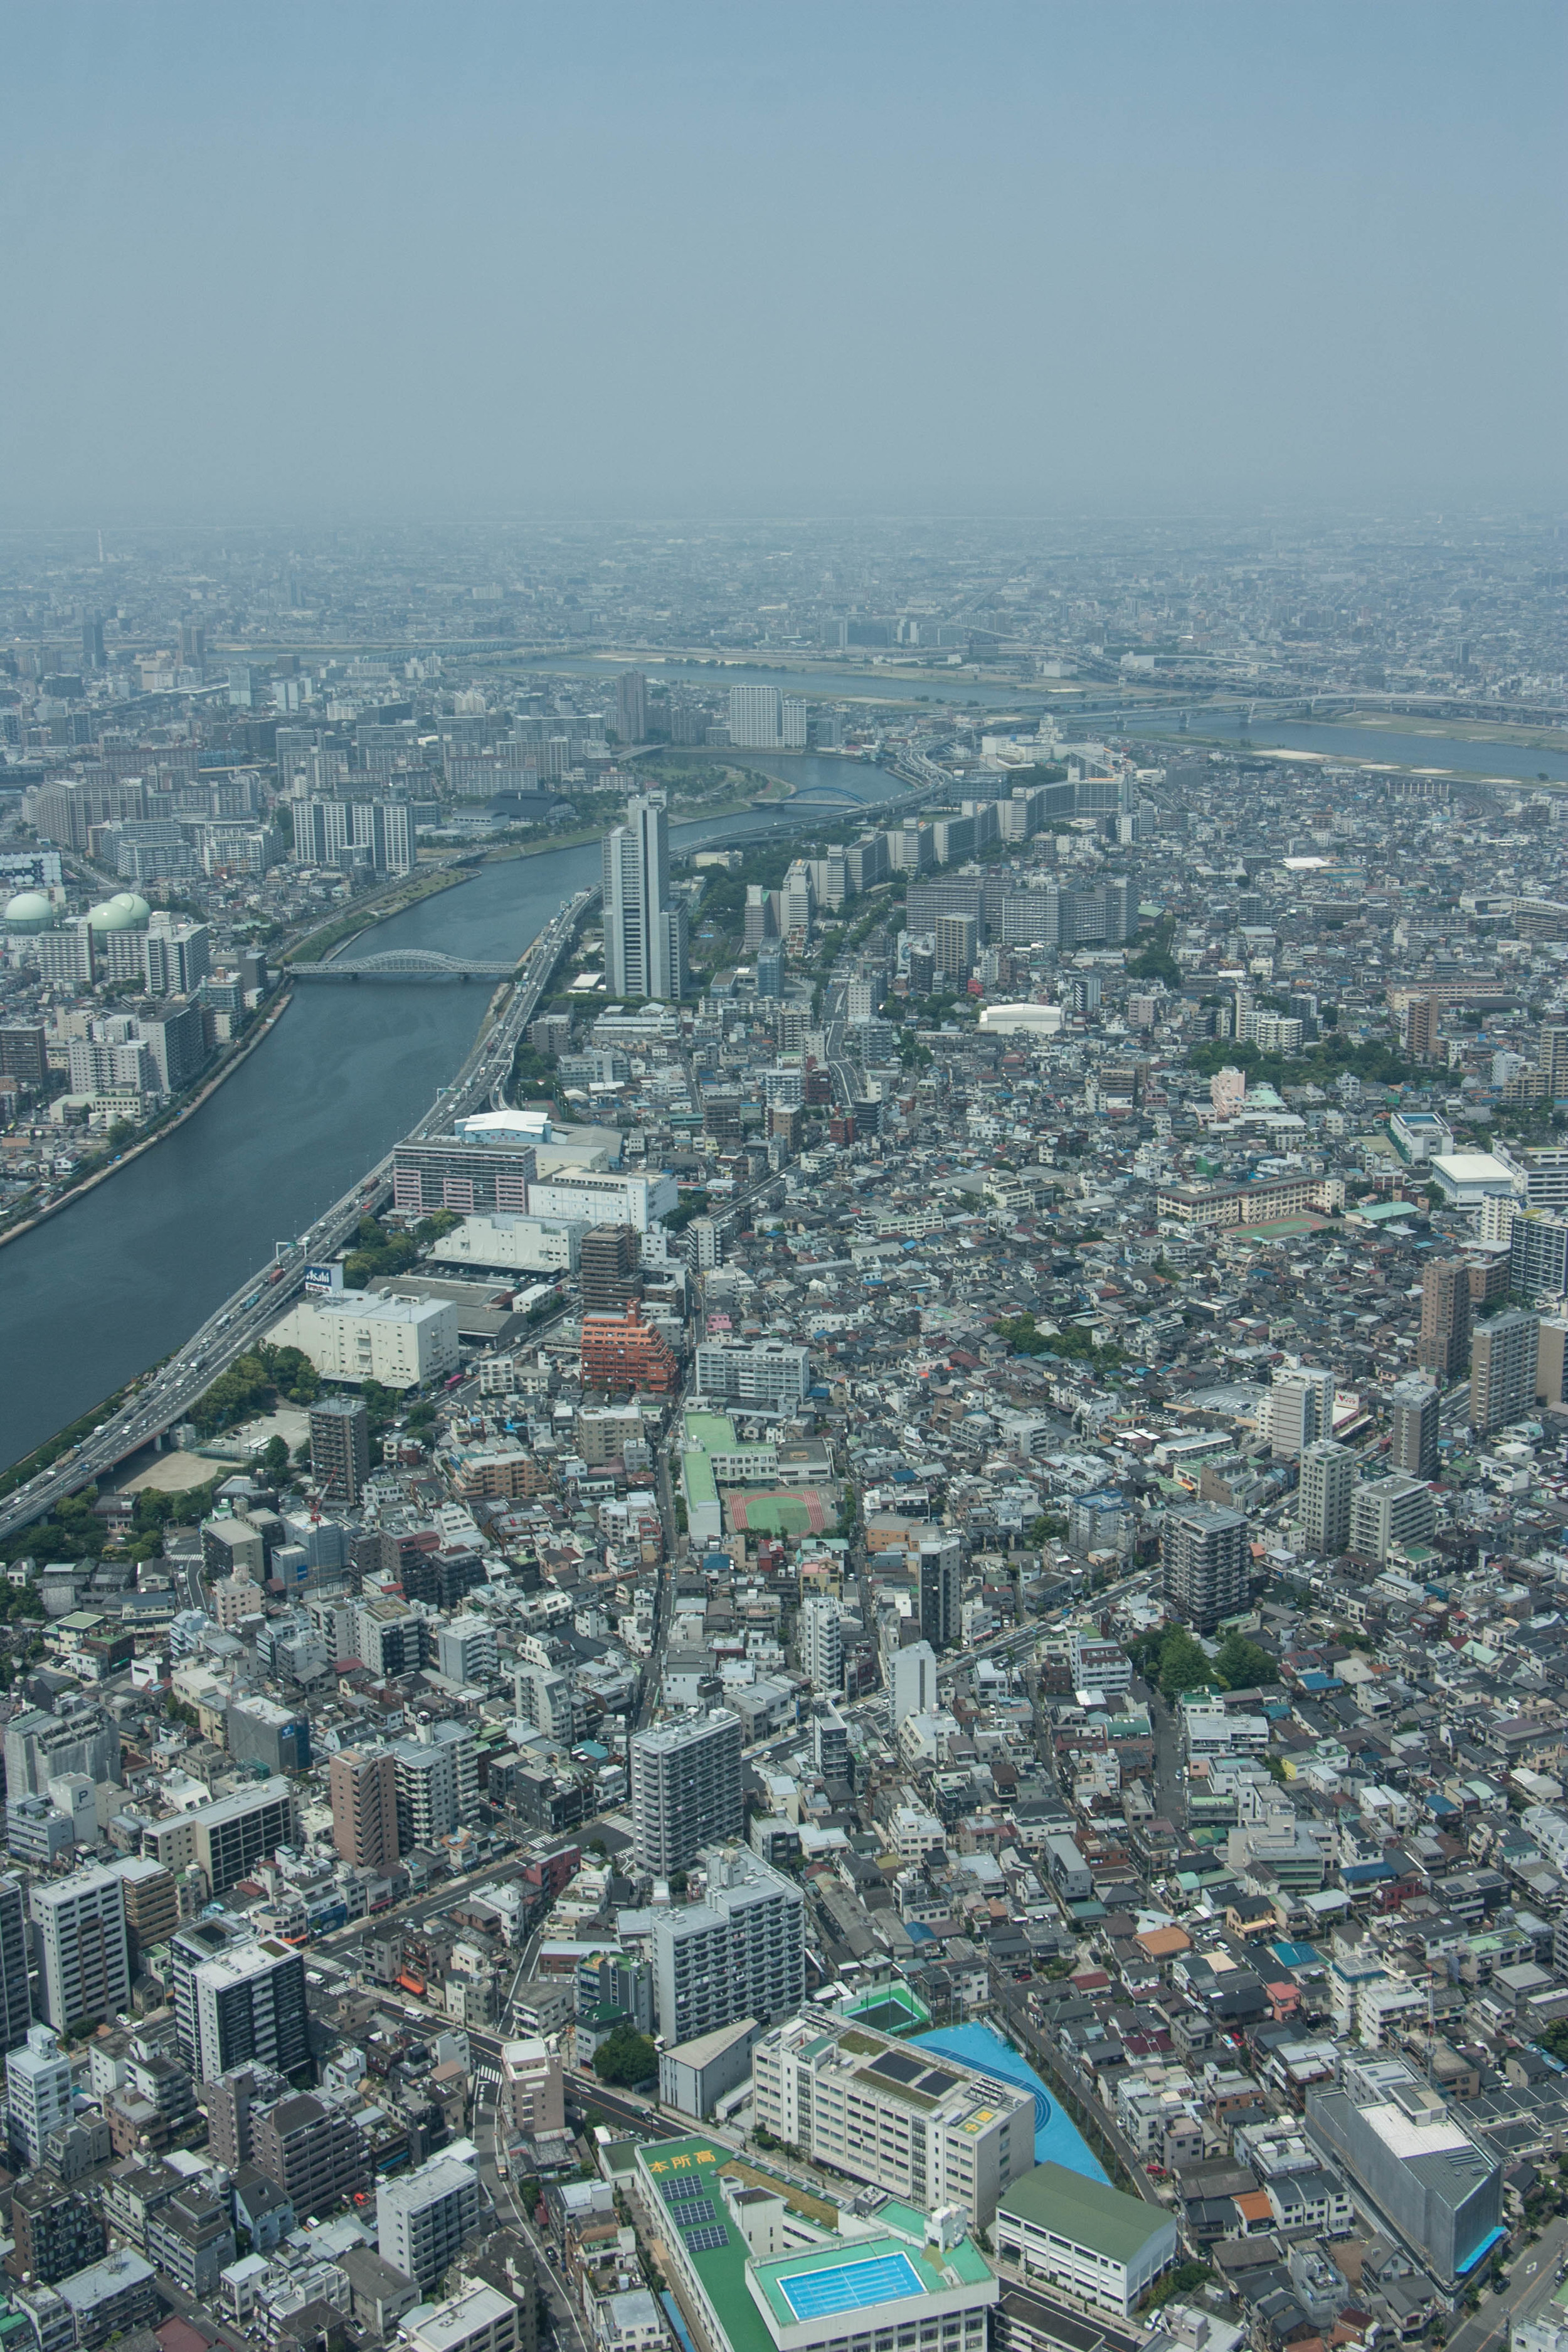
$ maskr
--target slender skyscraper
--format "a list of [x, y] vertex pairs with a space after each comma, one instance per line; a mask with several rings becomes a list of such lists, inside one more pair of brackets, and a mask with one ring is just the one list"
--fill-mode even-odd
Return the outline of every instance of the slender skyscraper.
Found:
[[686, 910], [683, 903], [671, 900], [668, 877], [668, 825], [665, 794], [656, 792], [634, 796], [628, 801], [626, 823], [606, 835], [601, 851], [607, 987], [612, 995], [678, 1003], [686, 986]]

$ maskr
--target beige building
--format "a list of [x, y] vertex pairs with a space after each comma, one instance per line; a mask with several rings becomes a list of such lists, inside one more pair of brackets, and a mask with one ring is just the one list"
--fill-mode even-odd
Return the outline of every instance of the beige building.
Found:
[[324, 1378], [357, 1381], [373, 1379], [387, 1387], [405, 1390], [458, 1369], [458, 1308], [449, 1302], [393, 1294], [387, 1296], [344, 1292], [324, 1298], [301, 1302], [271, 1328], [268, 1336], [273, 1345], [297, 1347]]
[[563, 2061], [539, 2037], [531, 2037], [501, 2044], [501, 2099], [516, 2130], [530, 2139], [565, 2129]]

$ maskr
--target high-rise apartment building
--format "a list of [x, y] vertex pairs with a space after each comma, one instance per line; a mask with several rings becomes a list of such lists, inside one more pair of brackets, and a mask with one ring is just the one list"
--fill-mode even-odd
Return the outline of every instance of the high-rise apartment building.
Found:
[[418, 1846], [432, 1846], [474, 1817], [479, 1806], [478, 1757], [473, 1728], [470, 1725], [449, 1722], [430, 1727], [428, 1738], [400, 1740], [390, 1748], [395, 1773], [398, 1850], [406, 1854]]
[[647, 679], [644, 674], [635, 670], [622, 673], [616, 681], [616, 729], [622, 744], [630, 746], [643, 743], [647, 740], [648, 719]]
[[1268, 1394], [1268, 1431], [1272, 1455], [1278, 1459], [1295, 1459], [1321, 1441], [1332, 1438], [1334, 1381], [1332, 1371], [1311, 1367], [1297, 1367], [1277, 1372]]
[[729, 731], [731, 747], [773, 750], [781, 747], [783, 730], [783, 698], [779, 688], [764, 685], [740, 685], [729, 689]]
[[1540, 1318], [1519, 1309], [1510, 1309], [1476, 1326], [1471, 1339], [1469, 1423], [1479, 1435], [1487, 1435], [1531, 1412], [1536, 1401]]
[[309, 2048], [303, 1959], [300, 1952], [268, 1937], [239, 1944], [196, 1967], [192, 1981], [195, 2021], [195, 2063], [191, 2070], [198, 2080], [205, 2081], [252, 2062], [286, 2075], [308, 2061]]
[[679, 1363], [659, 1328], [644, 1319], [635, 1298], [618, 1314], [584, 1314], [582, 1319], [580, 1347], [581, 1373], [584, 1387], [669, 1395], [679, 1387]]
[[702, 1342], [696, 1350], [693, 1395], [712, 1403], [788, 1412], [799, 1405], [811, 1383], [810, 1352], [807, 1347], [777, 1340]]
[[229, 1954], [254, 1940], [255, 1932], [248, 1921], [237, 1916], [221, 1912], [191, 1922], [170, 1938], [172, 1990], [177, 2035], [184, 2066], [194, 2078], [199, 2074], [197, 2004], [195, 1980], [199, 1969], [216, 1958]]
[[939, 979], [962, 985], [967, 982], [973, 969], [978, 949], [979, 924], [973, 916], [948, 914], [937, 917], [934, 936], [934, 968]]
[[799, 1623], [802, 1666], [815, 1692], [826, 1696], [841, 1696], [845, 1686], [841, 1612], [838, 1601], [831, 1596], [813, 1593], [802, 1602]]
[[962, 1538], [955, 1531], [922, 1538], [919, 1550], [920, 1621], [922, 1638], [938, 1653], [956, 1643], [961, 1637]]
[[1346, 1549], [1350, 1538], [1352, 1493], [1354, 1484], [1355, 1457], [1349, 1448], [1327, 1440], [1307, 1445], [1300, 1456], [1299, 1493], [1300, 1517], [1304, 1539], [1312, 1552], [1323, 1558], [1335, 1558]]
[[10, 2144], [30, 2169], [43, 2162], [45, 2139], [58, 2126], [69, 2121], [72, 2111], [71, 2065], [60, 2050], [57, 2032], [49, 2025], [35, 2024], [29, 2028], [22, 2044], [6, 2053], [5, 2071]]
[[1352, 1497], [1350, 1549], [1360, 1556], [1384, 1562], [1394, 1547], [1426, 1541], [1436, 1528], [1436, 1502], [1429, 1485], [1422, 1481], [1394, 1474], [1356, 1486]]
[[1390, 1392], [1391, 1434], [1389, 1467], [1405, 1475], [1429, 1481], [1437, 1476], [1441, 1394], [1433, 1384], [1411, 1378], [1397, 1382]]
[[264, 2111], [287, 2095], [287, 2086], [280, 2076], [268, 2069], [249, 2063], [232, 2068], [205, 2084], [204, 2102], [208, 2121], [208, 2144], [215, 2160], [231, 2173], [254, 2161], [255, 2125]]
[[454, 2157], [437, 2154], [403, 2179], [380, 2182], [376, 2204], [377, 2241], [381, 2257], [428, 2294], [461, 2250], [466, 2238], [480, 2227], [486, 2210], [474, 2168]]
[[130, 1974], [123, 1882], [116, 1868], [86, 1869], [62, 1881], [34, 1884], [31, 1892], [32, 1915], [41, 1940], [40, 1989], [47, 2021], [60, 2032], [89, 2021], [107, 2021], [130, 2006]]
[[142, 1955], [152, 1947], [166, 1942], [179, 1926], [178, 1887], [171, 1873], [148, 1857], [129, 1857], [113, 1864], [122, 1880], [129, 1958], [132, 1979], [141, 1972]]
[[742, 1844], [710, 1849], [700, 1856], [708, 1880], [701, 1902], [661, 1906], [656, 1915], [652, 1947], [657, 2023], [668, 2043], [683, 2042], [747, 2017], [765, 2025], [795, 2013], [805, 1994], [804, 1899], [799, 1886]]
[[0, 1876], [0, 2052], [6, 2052], [25, 2042], [33, 2021], [28, 1974], [26, 1922], [22, 1885], [17, 1875], [7, 1874]]
[[671, 898], [668, 876], [668, 830], [667, 803], [662, 792], [633, 795], [627, 804], [626, 822], [606, 834], [602, 847], [602, 876], [606, 984], [612, 995], [678, 1003], [686, 990], [686, 915], [684, 902]]
[[663, 1877], [689, 1865], [703, 1847], [739, 1838], [744, 1827], [741, 1766], [743, 1727], [739, 1717], [725, 1708], [680, 1717], [634, 1735], [630, 1743], [634, 1856], [637, 1866]]
[[1221, 1619], [1246, 1607], [1250, 1559], [1245, 1515], [1221, 1506], [1195, 1505], [1167, 1510], [1162, 1524], [1161, 1539], [1163, 1592], [1170, 1606], [1199, 1633], [1211, 1633]]
[[396, 1762], [389, 1750], [373, 1754], [351, 1748], [340, 1750], [330, 1759], [329, 1781], [334, 1849], [352, 1868], [384, 1871], [398, 1860]]
[[257, 2169], [279, 2187], [299, 2214], [324, 2215], [347, 2200], [368, 2190], [371, 2180], [370, 2147], [361, 2126], [342, 2111], [307, 2093], [281, 2099], [254, 2118], [252, 2159]]
[[324, 1500], [351, 1506], [358, 1504], [370, 1472], [368, 1413], [364, 1402], [359, 1397], [331, 1397], [318, 1400], [310, 1409], [310, 1445], [312, 1479]]
[[934, 1712], [939, 1703], [938, 1670], [935, 1651], [928, 1641], [922, 1640], [889, 1653], [886, 1669], [891, 1726], [895, 1729], [907, 1717]]
[[1446, 1260], [1428, 1265], [1423, 1276], [1421, 1320], [1417, 1344], [1417, 1363], [1437, 1376], [1440, 1382], [1452, 1381], [1465, 1370], [1468, 1361], [1470, 1328], [1470, 1298], [1468, 1265], [1461, 1260]]
[[631, 1224], [596, 1225], [581, 1238], [579, 1264], [583, 1311], [620, 1315], [633, 1297], [638, 1295], [639, 1236]]

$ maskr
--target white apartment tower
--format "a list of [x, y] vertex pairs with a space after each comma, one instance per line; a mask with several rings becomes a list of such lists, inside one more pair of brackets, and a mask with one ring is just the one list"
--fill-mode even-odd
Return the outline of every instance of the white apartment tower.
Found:
[[455, 2157], [437, 2154], [403, 2179], [380, 2183], [377, 2193], [376, 2213], [378, 2251], [382, 2258], [416, 2284], [426, 2296], [484, 2218], [479, 2183], [473, 2168]]
[[668, 826], [666, 797], [661, 792], [631, 796], [625, 823], [606, 834], [602, 847], [602, 881], [606, 983], [611, 995], [679, 1003], [686, 986], [686, 914], [684, 902], [671, 899], [668, 874]]
[[1300, 1516], [1303, 1537], [1312, 1552], [1323, 1558], [1336, 1558], [1347, 1549], [1350, 1538], [1355, 1457], [1350, 1449], [1330, 1440], [1308, 1445], [1300, 1455], [1299, 1495]]
[[773, 750], [781, 747], [783, 732], [783, 698], [779, 688], [765, 685], [739, 685], [731, 688], [729, 697], [729, 730], [731, 747]]
[[744, 1827], [741, 1765], [743, 1729], [739, 1717], [725, 1708], [689, 1715], [635, 1735], [630, 1743], [634, 1855], [637, 1867], [665, 1876], [691, 1864], [704, 1846], [740, 1837]]
[[655, 1915], [652, 1952], [658, 2029], [670, 2044], [686, 2042], [746, 2018], [766, 2025], [797, 2011], [805, 1993], [805, 1902], [799, 1887], [742, 1844], [704, 1852], [707, 1887], [701, 1902], [659, 1906]]
[[89, 2020], [107, 2021], [130, 2007], [130, 1975], [123, 1881], [115, 1868], [92, 1868], [55, 1883], [36, 1883], [30, 1892], [33, 1918], [39, 1930], [42, 1948], [40, 1984], [47, 2021], [60, 2032]]
[[72, 2107], [71, 2067], [68, 2059], [61, 2053], [55, 2031], [47, 2025], [37, 2024], [29, 2028], [23, 2044], [7, 2054], [5, 2070], [10, 2142], [32, 2169], [42, 2162], [45, 2139], [57, 2126], [70, 2121]]
[[837, 1601], [828, 1596], [815, 1593], [805, 1600], [800, 1613], [800, 1643], [802, 1665], [814, 1691], [823, 1696], [842, 1696], [844, 1685], [844, 1662], [841, 1613]]

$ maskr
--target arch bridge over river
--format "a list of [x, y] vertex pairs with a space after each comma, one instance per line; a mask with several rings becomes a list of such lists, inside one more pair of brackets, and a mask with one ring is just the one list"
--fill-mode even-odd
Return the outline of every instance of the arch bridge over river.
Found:
[[289, 982], [428, 981], [440, 979], [504, 981], [515, 976], [517, 965], [462, 959], [430, 949], [390, 950], [372, 957], [352, 961], [302, 963], [289, 967]]

